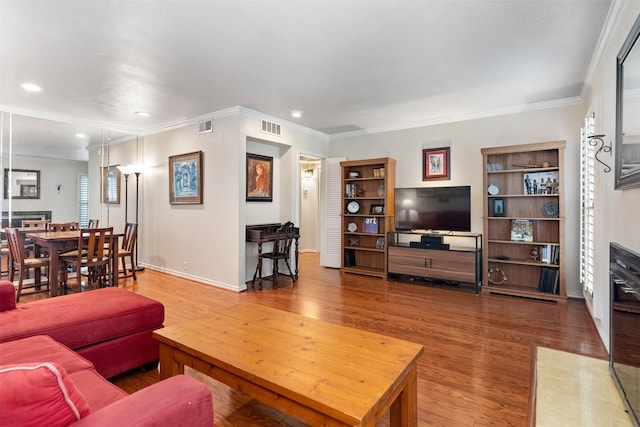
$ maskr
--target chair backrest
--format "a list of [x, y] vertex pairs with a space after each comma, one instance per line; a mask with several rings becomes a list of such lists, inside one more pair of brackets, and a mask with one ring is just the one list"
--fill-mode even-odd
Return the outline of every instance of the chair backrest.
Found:
[[126, 223], [124, 233], [124, 235], [121, 248], [126, 251], [131, 252], [135, 249], [136, 242], [137, 238], [137, 229], [138, 223]]
[[87, 264], [99, 263], [108, 261], [114, 249], [111, 244], [113, 231], [113, 227], [107, 227], [105, 228], [85, 228], [81, 229], [78, 244], [78, 257], [86, 259]]
[[55, 232], [58, 231], [68, 231], [77, 230], [78, 228], [78, 223], [76, 222], [47, 222], [45, 228], [49, 231]]
[[290, 255], [290, 251], [291, 245], [295, 235], [294, 231], [294, 225], [290, 220], [278, 228], [276, 232], [273, 247], [273, 254], [280, 256], [287, 257]]
[[88, 222], [87, 228], [97, 228], [99, 224], [99, 219], [89, 219]]
[[6, 228], [5, 232], [7, 236], [7, 240], [12, 259], [14, 264], [22, 265], [24, 263], [25, 255], [24, 243], [22, 235], [17, 228]]
[[23, 220], [22, 223], [22, 228], [23, 228], [44, 229], [49, 221], [47, 220]]

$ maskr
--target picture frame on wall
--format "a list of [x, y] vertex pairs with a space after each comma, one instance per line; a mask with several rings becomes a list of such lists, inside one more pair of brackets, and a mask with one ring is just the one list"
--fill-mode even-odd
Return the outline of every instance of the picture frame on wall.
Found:
[[102, 198], [101, 196], [102, 203], [109, 204], [120, 204], [121, 173], [117, 165], [112, 165], [114, 166], [101, 167], [102, 193]]
[[169, 157], [169, 198], [170, 204], [203, 204], [203, 151], [193, 152]]
[[450, 180], [450, 147], [441, 147], [443, 148], [427, 149], [423, 149], [423, 174], [422, 181], [446, 180]]
[[505, 215], [505, 199], [503, 198], [495, 198], [491, 199], [491, 216], [496, 217], [504, 217]]
[[246, 202], [273, 202], [273, 157], [264, 156], [260, 155], [247, 153], [246, 162]]

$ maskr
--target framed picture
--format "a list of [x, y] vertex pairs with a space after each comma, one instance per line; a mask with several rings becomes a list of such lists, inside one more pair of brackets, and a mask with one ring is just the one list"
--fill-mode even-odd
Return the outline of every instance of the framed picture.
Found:
[[101, 168], [102, 190], [102, 203], [109, 204], [120, 204], [121, 173], [116, 164], [112, 166], [104, 167]]
[[10, 193], [12, 199], [40, 199], [40, 170], [11, 169], [11, 170], [4, 168], [4, 198], [8, 200]]
[[196, 152], [171, 156], [169, 158], [169, 198], [170, 204], [203, 204], [203, 154], [201, 150]]
[[503, 198], [495, 198], [491, 199], [491, 215], [495, 217], [504, 217], [505, 215], [505, 199]]
[[246, 168], [246, 201], [267, 202], [272, 202], [273, 198], [273, 157], [270, 157], [247, 153]]
[[450, 180], [450, 147], [442, 147], [444, 148], [428, 149], [423, 149], [423, 181], [440, 180]]
[[533, 242], [533, 220], [529, 219], [511, 219], [511, 241]]
[[547, 172], [525, 173], [523, 176], [523, 194], [559, 194], [559, 175], [558, 171], [545, 171]]
[[357, 171], [349, 171], [348, 174], [348, 178], [360, 178], [360, 173]]
[[375, 205], [371, 205], [370, 212], [370, 214], [375, 215], [383, 215], [384, 213], [384, 205], [382, 204], [377, 204]]

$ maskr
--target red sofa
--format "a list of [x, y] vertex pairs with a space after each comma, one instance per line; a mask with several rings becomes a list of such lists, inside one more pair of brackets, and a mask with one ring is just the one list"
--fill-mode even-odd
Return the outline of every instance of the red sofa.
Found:
[[7, 281], [0, 281], [0, 343], [37, 335], [47, 335], [70, 348], [93, 363], [98, 373], [107, 378], [159, 360], [158, 343], [152, 336], [152, 331], [163, 327], [164, 315], [164, 306], [159, 302], [120, 288], [106, 288], [80, 293], [45, 299], [16, 305], [14, 284]]
[[42, 426], [53, 427], [70, 425], [79, 426], [192, 426], [213, 426], [213, 408], [211, 392], [205, 385], [186, 375], [175, 376], [129, 395], [100, 376], [89, 361], [48, 336], [33, 336], [0, 344], [0, 425], [23, 426]]

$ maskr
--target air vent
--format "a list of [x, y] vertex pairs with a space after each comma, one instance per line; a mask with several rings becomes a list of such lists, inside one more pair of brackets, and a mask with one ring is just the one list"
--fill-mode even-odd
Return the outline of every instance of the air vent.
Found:
[[213, 126], [213, 121], [214, 120], [211, 119], [199, 122], [198, 123], [198, 134], [201, 134], [208, 133], [212, 132]]
[[271, 122], [264, 120], [262, 120], [261, 127], [261, 131], [272, 135], [281, 136], [281, 125]]

